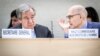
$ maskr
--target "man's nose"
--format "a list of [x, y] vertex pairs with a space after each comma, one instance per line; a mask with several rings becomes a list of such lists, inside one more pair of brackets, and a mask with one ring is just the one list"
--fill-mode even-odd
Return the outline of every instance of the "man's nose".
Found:
[[30, 19], [29, 18], [28, 23], [33, 23], [33, 21], [34, 20]]

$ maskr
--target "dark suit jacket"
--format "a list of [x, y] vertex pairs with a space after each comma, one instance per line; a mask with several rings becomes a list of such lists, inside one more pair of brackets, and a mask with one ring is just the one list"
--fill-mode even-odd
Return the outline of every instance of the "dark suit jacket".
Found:
[[[37, 24], [36, 25], [34, 28], [36, 36], [36, 38], [53, 38], [53, 34], [51, 34], [51, 32], [47, 27]], [[20, 25], [18, 26], [14, 27], [18, 29], [22, 28], [22, 25]]]
[[100, 39], [100, 23], [98, 22], [87, 22], [87, 28], [92, 29], [98, 29], [98, 34]]

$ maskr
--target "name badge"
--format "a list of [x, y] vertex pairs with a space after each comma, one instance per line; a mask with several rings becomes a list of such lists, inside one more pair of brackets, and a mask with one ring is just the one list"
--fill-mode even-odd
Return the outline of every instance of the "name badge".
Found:
[[32, 36], [31, 29], [2, 29], [2, 38], [32, 38]]
[[98, 38], [98, 29], [69, 29], [68, 34], [69, 38]]

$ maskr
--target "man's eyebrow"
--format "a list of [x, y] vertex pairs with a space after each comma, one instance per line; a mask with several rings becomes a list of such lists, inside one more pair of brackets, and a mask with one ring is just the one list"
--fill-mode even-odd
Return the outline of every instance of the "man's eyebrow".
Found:
[[31, 16], [34, 17], [35, 17], [35, 13], [34, 15]]
[[26, 15], [24, 18], [28, 18]]

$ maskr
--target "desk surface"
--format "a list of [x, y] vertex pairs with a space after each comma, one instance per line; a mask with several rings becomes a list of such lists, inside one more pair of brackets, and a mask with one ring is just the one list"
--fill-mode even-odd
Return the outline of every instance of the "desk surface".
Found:
[[51, 39], [47, 38], [49, 39], [0, 39], [0, 56], [100, 56], [100, 39]]

